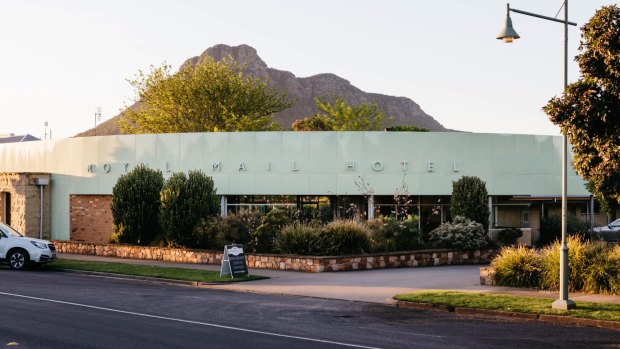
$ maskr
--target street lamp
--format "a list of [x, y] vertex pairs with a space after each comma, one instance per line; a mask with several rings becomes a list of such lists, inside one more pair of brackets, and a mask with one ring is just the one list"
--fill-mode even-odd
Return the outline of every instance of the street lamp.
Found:
[[[566, 242], [567, 228], [567, 143], [568, 144], [566, 132], [562, 131], [562, 136], [562, 231], [560, 260], [560, 287], [559, 298], [552, 303], [552, 308], [557, 309], [569, 310], [576, 308], [574, 301], [568, 299], [568, 247]], [[568, 52], [568, 25], [576, 26], [576, 23], [568, 21], [568, 0], [564, 0], [564, 20], [540, 15], [511, 8], [507, 3], [507, 13], [505, 27], [496, 38], [510, 44], [514, 40], [520, 38], [512, 26], [512, 21], [510, 17], [510, 11], [518, 13], [564, 24], [564, 90], [565, 92], [568, 84], [567, 78]]]

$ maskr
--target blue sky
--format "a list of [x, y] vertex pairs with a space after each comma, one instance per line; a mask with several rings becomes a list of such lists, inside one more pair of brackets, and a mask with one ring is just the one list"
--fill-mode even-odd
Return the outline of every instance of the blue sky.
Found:
[[[166, 61], [176, 68], [186, 59], [198, 55], [211, 46], [221, 43], [230, 45], [247, 44], [255, 48], [269, 67], [290, 71], [300, 77], [329, 72], [340, 76], [365, 91], [412, 98], [425, 111], [448, 128], [475, 132], [543, 134], [557, 135], [560, 131], [548, 121], [541, 108], [551, 97], [561, 94], [563, 83], [563, 24], [512, 13], [513, 25], [522, 38], [511, 45], [494, 39], [503, 26], [506, 2], [496, 0], [444, 1], [401, 0], [366, 1], [362, 0], [301, 1], [267, 0], [191, 1], [187, 0], [157, 1], [108, 0], [104, 1], [36, 1], [0, 0], [0, 133], [32, 134], [43, 138], [44, 122], [48, 121], [54, 139], [71, 136], [94, 126], [94, 112], [101, 106], [103, 121], [116, 115], [135, 95], [127, 81], [139, 71]], [[602, 6], [617, 2], [602, 0], [574, 0], [569, 3], [569, 19], [581, 26]], [[562, 5], [560, 0], [513, 0], [510, 7], [554, 17]], [[580, 35], [579, 27], [569, 27], [569, 82], [579, 78], [578, 66], [571, 60], [577, 53]]]

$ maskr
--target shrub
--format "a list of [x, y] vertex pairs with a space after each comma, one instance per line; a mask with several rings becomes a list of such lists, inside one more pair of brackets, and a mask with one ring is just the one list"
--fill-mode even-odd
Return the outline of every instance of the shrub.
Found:
[[523, 232], [521, 229], [517, 228], [503, 228], [505, 229], [501, 229], [498, 233], [498, 242], [499, 242], [504, 245], [512, 245], [516, 244], [517, 239], [523, 236]]
[[272, 210], [263, 217], [260, 225], [254, 230], [250, 231], [250, 242], [248, 245], [248, 250], [256, 252], [271, 252], [273, 249], [273, 241], [276, 234], [286, 225], [290, 223], [290, 220], [287, 211], [278, 209]]
[[[583, 279], [584, 273], [589, 264], [590, 256], [589, 252], [590, 244], [577, 236], [569, 236], [567, 239], [567, 245], [569, 249], [569, 264], [568, 279], [570, 291], [578, 291], [582, 289], [583, 285]], [[541, 251], [542, 257], [542, 270], [540, 282], [540, 287], [544, 289], [555, 290], [559, 290], [560, 260], [560, 242], [556, 242], [548, 246]]]
[[463, 216], [481, 224], [485, 232], [488, 228], [489, 209], [488, 202], [488, 194], [485, 183], [480, 178], [473, 176], [464, 176], [453, 183], [450, 211], [452, 217]]
[[420, 247], [420, 235], [418, 227], [419, 217], [409, 216], [407, 219], [398, 221], [395, 217], [383, 217], [367, 223], [367, 226], [370, 231], [373, 249], [377, 251], [408, 251], [416, 249]]
[[165, 241], [168, 246], [192, 246], [195, 240], [194, 236], [194, 231], [196, 227], [201, 220], [219, 213], [219, 203], [216, 196], [213, 180], [201, 171], [189, 171], [188, 175], [182, 172], [173, 174], [164, 184], [161, 191], [160, 223], [164, 232]]
[[114, 227], [114, 233], [111, 242], [145, 245], [149, 243], [159, 235], [161, 230], [159, 225], [160, 193], [163, 183], [163, 177], [161, 171], [151, 169], [141, 164], [128, 173], [121, 176], [113, 188], [111, 208]]
[[620, 246], [613, 247], [607, 244], [598, 242], [589, 244], [591, 247], [588, 252], [588, 256], [590, 263], [584, 272], [583, 285], [583, 291], [591, 293], [612, 294], [620, 294]]
[[[545, 246], [557, 240], [560, 240], [562, 231], [561, 224], [561, 215], [552, 215], [548, 217], [541, 219], [540, 226], [540, 237], [537, 246]], [[582, 237], [587, 236], [590, 228], [589, 223], [581, 221], [579, 218], [571, 214], [567, 214], [567, 235], [578, 235]]]
[[215, 216], [200, 220], [194, 230], [194, 239], [189, 247], [205, 249], [221, 250], [226, 243], [223, 237], [223, 234], [220, 234], [220, 227], [221, 227], [223, 218], [219, 216]]
[[542, 263], [541, 257], [536, 250], [521, 246], [516, 247], [503, 247], [498, 254], [492, 260], [491, 265], [495, 271], [495, 283], [500, 286], [521, 287], [538, 287]]
[[[567, 240], [569, 251], [569, 290], [573, 292], [583, 292], [607, 294], [620, 294], [620, 247], [599, 242], [591, 243], [576, 236], [570, 236]], [[541, 250], [539, 256], [535, 251], [522, 247], [504, 247], [497, 256], [493, 259], [492, 264], [496, 273], [495, 280], [498, 285], [524, 287], [530, 287], [535, 286], [536, 270], [540, 270], [538, 283], [540, 288], [554, 290], [559, 289], [560, 249], [560, 243], [556, 242]]]
[[315, 251], [317, 255], [337, 255], [358, 254], [369, 253], [371, 250], [371, 245], [370, 232], [367, 226], [363, 223], [357, 220], [336, 220], [324, 226], [319, 233], [318, 243]]
[[482, 248], [486, 247], [488, 244], [484, 229], [480, 223], [461, 216], [456, 216], [453, 221], [444, 223], [429, 233], [429, 243], [434, 246], [441, 248], [462, 249], [468, 250]]
[[262, 219], [262, 215], [259, 211], [246, 210], [242, 209], [237, 214], [230, 214], [227, 216], [222, 218], [216, 228], [215, 227], [217, 236], [216, 241], [220, 241], [224, 244], [246, 244], [250, 243], [253, 232], [260, 226]]
[[287, 254], [310, 255], [314, 253], [318, 239], [320, 228], [319, 226], [312, 224], [304, 224], [297, 222], [286, 226], [275, 235], [274, 244], [274, 250], [278, 252]]

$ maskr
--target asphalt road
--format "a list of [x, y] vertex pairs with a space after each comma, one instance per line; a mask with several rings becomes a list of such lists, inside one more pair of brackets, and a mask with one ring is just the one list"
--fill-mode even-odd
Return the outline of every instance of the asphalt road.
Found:
[[270, 295], [229, 291], [55, 272], [45, 270], [16, 272], [0, 266], [0, 348], [300, 348], [563, 348], [596, 347], [607, 348], [620, 346], [620, 331], [573, 327], [499, 319], [472, 318], [453, 314], [398, 308], [384, 305], [303, 297]]

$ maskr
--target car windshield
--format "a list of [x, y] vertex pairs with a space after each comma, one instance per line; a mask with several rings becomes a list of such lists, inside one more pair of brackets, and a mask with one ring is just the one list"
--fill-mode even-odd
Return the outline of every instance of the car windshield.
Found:
[[13, 228], [3, 223], [0, 223], [0, 230], [5, 234], [11, 236], [18, 237], [22, 237], [23, 235], [18, 232]]
[[614, 221], [609, 224], [609, 226], [620, 226], [620, 219], [618, 219]]

